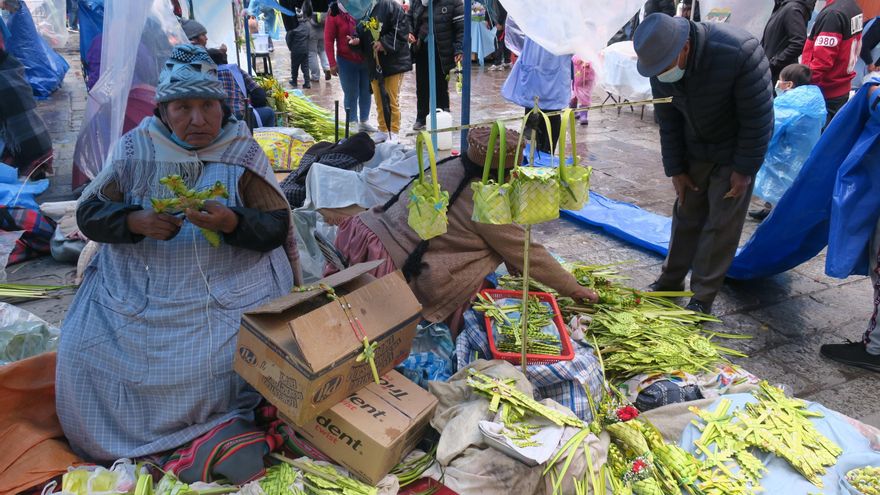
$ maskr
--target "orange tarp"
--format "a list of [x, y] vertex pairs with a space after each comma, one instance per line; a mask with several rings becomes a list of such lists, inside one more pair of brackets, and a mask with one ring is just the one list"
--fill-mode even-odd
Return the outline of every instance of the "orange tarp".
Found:
[[56, 413], [55, 402], [55, 382], [56, 354], [51, 352], [0, 367], [0, 447], [0, 494], [17, 493], [41, 484], [65, 472], [68, 466], [82, 462], [71, 450], [65, 439]]

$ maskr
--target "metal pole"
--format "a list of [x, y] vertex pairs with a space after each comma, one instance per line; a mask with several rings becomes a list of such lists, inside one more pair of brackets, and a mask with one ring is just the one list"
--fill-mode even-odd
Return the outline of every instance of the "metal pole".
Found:
[[349, 124], [349, 108], [345, 108], [345, 131], [344, 135], [346, 139], [349, 138], [349, 131], [350, 133]]
[[[245, 47], [247, 62], [247, 70], [249, 75], [253, 75], [251, 60], [252, 61], [250, 42], [250, 34], [246, 19], [245, 20], [245, 27], [244, 31], [245, 35]], [[238, 48], [236, 45], [236, 49], [238, 52]]]
[[[237, 43], [234, 43], [236, 58], [236, 65], [240, 66], [240, 51], [238, 47]], [[241, 13], [244, 15], [244, 30], [249, 33], [248, 25], [247, 12], [246, 10]], [[236, 13], [235, 4], [234, 1], [229, 3], [232, 10], [233, 18], [233, 22], [235, 25]], [[233, 24], [233, 34], [235, 34], [235, 27]]]
[[[462, 86], [461, 109], [461, 126], [470, 125], [471, 76], [472, 66], [471, 54], [472, 34], [471, 12], [472, 6], [472, 0], [464, 0], [464, 30], [462, 48]], [[467, 139], [467, 128], [462, 128], [460, 134], [460, 148], [462, 155], [466, 154], [468, 146]]]
[[[428, 0], [428, 40], [429, 87], [430, 101], [429, 107], [430, 129], [437, 129], [436, 110], [436, 74], [437, 70], [436, 63], [436, 44], [434, 34], [434, 0]], [[435, 152], [437, 149], [437, 137], [436, 133], [431, 133], [432, 142]]]
[[[334, 100], [335, 113], [335, 117], [334, 121], [335, 125], [334, 128], [335, 138], [335, 142], [339, 142], [339, 100]], [[347, 114], [346, 116], [346, 122], [347, 120]]]

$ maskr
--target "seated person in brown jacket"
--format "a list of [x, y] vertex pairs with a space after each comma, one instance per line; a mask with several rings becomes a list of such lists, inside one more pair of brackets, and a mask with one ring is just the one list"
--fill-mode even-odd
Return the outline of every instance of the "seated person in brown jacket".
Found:
[[[491, 225], [474, 222], [472, 218], [474, 206], [471, 183], [481, 178], [490, 133], [488, 128], [474, 128], [468, 135], [469, 148], [466, 156], [455, 157], [438, 164], [438, 176], [441, 189], [450, 192], [447, 234], [423, 242], [408, 224], [409, 186], [383, 206], [375, 207], [343, 222], [340, 226], [336, 241], [336, 248], [346, 256], [351, 264], [384, 259], [384, 263], [372, 273], [379, 278], [400, 268], [423, 307], [422, 316], [430, 322], [447, 322], [454, 333], [459, 326], [461, 311], [481, 288], [485, 278], [505, 262], [510, 270], [522, 271], [525, 229], [518, 225]], [[595, 302], [599, 298], [595, 292], [580, 285], [541, 244], [533, 242], [530, 251], [530, 270], [536, 280], [558, 291], [561, 295]], [[514, 167], [516, 152], [511, 146], [504, 158], [504, 167]], [[507, 130], [507, 142], [518, 142], [518, 133]], [[500, 152], [496, 146], [494, 167], [498, 166]]]

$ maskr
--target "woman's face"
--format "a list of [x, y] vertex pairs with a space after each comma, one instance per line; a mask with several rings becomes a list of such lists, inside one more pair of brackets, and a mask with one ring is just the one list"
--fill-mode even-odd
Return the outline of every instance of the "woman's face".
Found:
[[223, 111], [220, 101], [215, 99], [183, 99], [169, 102], [166, 108], [165, 114], [166, 122], [176, 136], [190, 145], [196, 147], [207, 146], [219, 135], [223, 119]]

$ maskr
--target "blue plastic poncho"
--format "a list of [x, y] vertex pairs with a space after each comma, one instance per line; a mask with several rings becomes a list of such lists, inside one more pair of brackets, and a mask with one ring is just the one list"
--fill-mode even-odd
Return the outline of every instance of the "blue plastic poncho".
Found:
[[826, 262], [826, 274], [833, 277], [844, 278], [850, 275], [866, 275], [868, 271], [868, 255], [870, 240], [880, 215], [880, 91], [875, 92], [868, 100], [868, 88], [880, 83], [880, 79], [875, 79], [864, 86], [847, 106], [852, 107], [845, 117], [859, 121], [863, 126], [851, 147], [851, 151], [841, 163], [834, 186]]
[[571, 89], [571, 55], [554, 55], [527, 37], [524, 43], [520, 57], [515, 64], [501, 91], [503, 97], [509, 101], [525, 108], [530, 108], [534, 106], [534, 96], [539, 97], [539, 108], [549, 110], [556, 110], [568, 107]]
[[794, 181], [821, 135], [827, 113], [823, 96], [820, 89], [812, 84], [795, 88], [780, 95], [774, 101], [774, 132], [763, 164], [756, 178], [754, 194], [775, 205]]
[[376, 3], [376, 0], [340, 0], [342, 4], [352, 17], [358, 20], [362, 19], [371, 12]]

